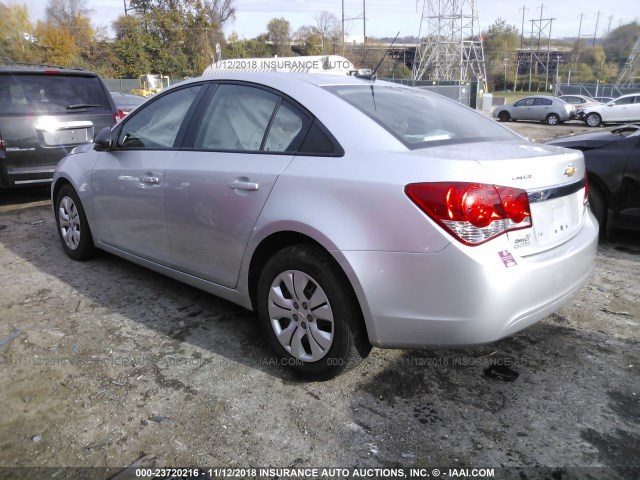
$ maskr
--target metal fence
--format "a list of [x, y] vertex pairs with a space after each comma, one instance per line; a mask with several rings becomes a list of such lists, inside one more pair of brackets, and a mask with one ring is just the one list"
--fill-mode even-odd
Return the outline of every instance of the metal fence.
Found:
[[556, 84], [555, 96], [564, 95], [582, 95], [590, 97], [607, 97], [616, 98], [622, 95], [636, 93], [640, 93], [640, 85], [627, 85], [605, 84], [595, 83], [597, 84]]
[[400, 79], [381, 78], [380, 80], [388, 81], [431, 91], [459, 102], [467, 106], [472, 106], [472, 84], [452, 84], [448, 85], [444, 84], [436, 84], [436, 82], [422, 80]]
[[102, 79], [110, 91], [120, 92], [125, 93], [130, 93], [131, 90], [139, 88], [139, 79]]

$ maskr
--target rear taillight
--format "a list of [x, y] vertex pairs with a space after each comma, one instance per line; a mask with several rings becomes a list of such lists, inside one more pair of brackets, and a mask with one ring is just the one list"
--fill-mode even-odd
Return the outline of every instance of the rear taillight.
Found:
[[4, 150], [5, 148], [4, 142], [0, 133], [0, 150]]
[[116, 113], [114, 115], [115, 121], [116, 123], [122, 119], [126, 116], [126, 113], [122, 110], [118, 109]]
[[420, 209], [462, 243], [473, 246], [478, 245], [509, 231], [532, 227], [528, 196], [525, 190], [508, 187], [474, 183], [452, 182], [441, 183], [426, 183], [410, 184], [405, 187], [405, 193]]

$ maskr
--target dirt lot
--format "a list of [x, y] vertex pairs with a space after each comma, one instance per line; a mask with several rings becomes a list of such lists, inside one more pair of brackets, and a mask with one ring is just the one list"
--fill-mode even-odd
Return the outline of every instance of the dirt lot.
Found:
[[[0, 194], [0, 467], [109, 467], [88, 472], [89, 477], [108, 478], [141, 457], [143, 465], [211, 467], [388, 467], [495, 468], [499, 478], [639, 478], [640, 458], [640, 234], [618, 233], [601, 241], [596, 268], [587, 286], [562, 310], [516, 336], [493, 345], [454, 351], [375, 350], [360, 367], [334, 380], [317, 384], [298, 381], [274, 360], [263, 340], [253, 313], [107, 254], [85, 264], [68, 260], [59, 244], [49, 202], [42, 190]], [[551, 127], [516, 122], [510, 126], [537, 140], [584, 129], [579, 123]], [[517, 378], [495, 379], [487, 368], [506, 363]], [[55, 468], [41, 472], [40, 478], [66, 478], [70, 471]], [[3, 468], [0, 477], [25, 478], [25, 471]], [[500, 468], [548, 466], [545, 470]]]

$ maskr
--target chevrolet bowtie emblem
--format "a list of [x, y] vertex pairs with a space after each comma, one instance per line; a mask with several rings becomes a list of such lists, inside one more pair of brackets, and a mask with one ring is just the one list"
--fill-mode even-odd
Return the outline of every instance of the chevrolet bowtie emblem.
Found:
[[576, 171], [576, 167], [572, 164], [570, 164], [564, 171], [564, 175], [568, 177], [569, 177], [573, 176]]

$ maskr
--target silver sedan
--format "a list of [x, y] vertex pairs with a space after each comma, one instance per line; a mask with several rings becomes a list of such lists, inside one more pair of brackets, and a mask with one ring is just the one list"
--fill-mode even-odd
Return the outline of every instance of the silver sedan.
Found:
[[155, 96], [112, 128], [101, 131], [93, 144], [77, 148], [58, 165], [52, 184], [52, 201], [62, 247], [72, 259], [87, 260], [99, 248], [202, 289], [257, 312], [264, 333], [278, 360], [310, 378], [329, 378], [353, 366], [375, 346], [400, 348], [483, 344], [511, 335], [555, 312], [583, 285], [594, 265], [598, 228], [589, 210], [582, 152], [532, 144], [500, 125], [455, 102], [422, 90], [371, 80], [324, 75], [227, 73], [185, 81]]
[[551, 125], [555, 125], [573, 119], [575, 115], [575, 107], [572, 105], [557, 97], [543, 96], [531, 96], [519, 100], [511, 105], [498, 106], [493, 111], [493, 117], [498, 119], [503, 122], [518, 120], [540, 121]]

